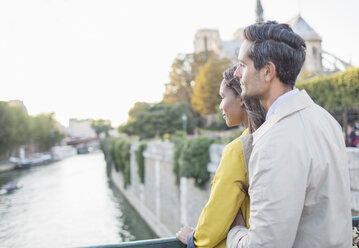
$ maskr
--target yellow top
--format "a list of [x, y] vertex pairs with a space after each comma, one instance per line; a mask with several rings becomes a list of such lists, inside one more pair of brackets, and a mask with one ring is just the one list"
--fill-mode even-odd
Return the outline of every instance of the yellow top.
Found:
[[[248, 187], [248, 178], [243, 151], [243, 147], [240, 137], [239, 137], [227, 145], [226, 145], [223, 151], [220, 164], [213, 179], [210, 196], [206, 205], [202, 211], [198, 221], [194, 236], [194, 244], [198, 247], [226, 247], [226, 237], [229, 231], [231, 225], [240, 209], [246, 222], [247, 228], [250, 228], [248, 223], [250, 211], [249, 206], [249, 197], [242, 192], [242, 185], [237, 181], [243, 181]], [[242, 133], [241, 137], [249, 134], [249, 130], [247, 129]]]

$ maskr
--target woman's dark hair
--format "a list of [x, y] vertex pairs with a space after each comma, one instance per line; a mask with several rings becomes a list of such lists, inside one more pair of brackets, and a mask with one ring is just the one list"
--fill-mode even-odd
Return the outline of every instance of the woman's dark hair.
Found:
[[[242, 97], [248, 117], [248, 120], [250, 133], [252, 133], [260, 127], [265, 120], [266, 112], [264, 108], [261, 105], [258, 99], [250, 99], [244, 98]], [[234, 73], [237, 68], [237, 65], [235, 65], [223, 72], [224, 83], [225, 83], [227, 87], [231, 88], [237, 96], [241, 96], [242, 90], [240, 84], [240, 79], [234, 77]]]
[[281, 82], [292, 87], [293, 88], [297, 77], [304, 63], [306, 54], [306, 45], [304, 39], [294, 32], [288, 24], [279, 24], [274, 21], [270, 21], [263, 23], [259, 23], [253, 24], [245, 28], [243, 32], [244, 38], [252, 43], [248, 52], [248, 57], [253, 60], [255, 69], [259, 70], [268, 62], [270, 61], [274, 63], [276, 67], [277, 76]]
[[240, 96], [242, 92], [242, 91], [239, 80], [238, 79], [234, 77], [234, 73], [237, 68], [237, 65], [234, 65], [223, 72], [223, 80], [226, 86], [232, 89], [236, 96]]

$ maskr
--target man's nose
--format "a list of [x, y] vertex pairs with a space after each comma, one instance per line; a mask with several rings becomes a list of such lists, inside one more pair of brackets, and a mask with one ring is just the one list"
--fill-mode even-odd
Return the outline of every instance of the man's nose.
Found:
[[241, 76], [240, 67], [238, 66], [235, 71], [234, 74], [234, 76], [235, 78], [239, 78], [240, 79], [242, 75]]

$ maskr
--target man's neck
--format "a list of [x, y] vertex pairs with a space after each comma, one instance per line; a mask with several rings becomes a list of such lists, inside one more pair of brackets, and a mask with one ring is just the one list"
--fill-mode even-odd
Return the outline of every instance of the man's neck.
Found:
[[278, 80], [274, 80], [269, 88], [269, 90], [266, 95], [262, 96], [264, 97], [260, 99], [261, 106], [262, 105], [265, 109], [267, 112], [277, 98], [286, 93], [292, 90], [292, 88], [291, 87], [284, 84]]

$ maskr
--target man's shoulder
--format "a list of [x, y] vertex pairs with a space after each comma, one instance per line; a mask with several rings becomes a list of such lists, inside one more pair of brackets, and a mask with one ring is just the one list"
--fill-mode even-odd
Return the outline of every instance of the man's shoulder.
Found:
[[[304, 108], [282, 118], [274, 123], [265, 123], [253, 134], [254, 140], [254, 144], [260, 146], [274, 146], [277, 144], [284, 146], [290, 143], [293, 147], [293, 139], [299, 145], [303, 145], [303, 142], [306, 143], [313, 141], [309, 136], [316, 136], [321, 137], [326, 134], [326, 138], [336, 136], [339, 140], [341, 133], [341, 126], [330, 113], [320, 106], [316, 104], [312, 104], [306, 108]], [[261, 130], [262, 126], [264, 130]]]
[[339, 124], [331, 114], [326, 110], [312, 101], [305, 91], [300, 93], [302, 94], [295, 97], [297, 98], [289, 99], [292, 101], [285, 102], [286, 106], [279, 107], [277, 111], [253, 134], [254, 138], [254, 143], [257, 143], [261, 139], [265, 137], [269, 138], [275, 136], [279, 135], [283, 136], [287, 133], [307, 131], [311, 131], [322, 126], [328, 125], [337, 130], [341, 128]]

